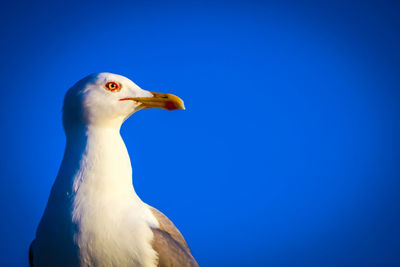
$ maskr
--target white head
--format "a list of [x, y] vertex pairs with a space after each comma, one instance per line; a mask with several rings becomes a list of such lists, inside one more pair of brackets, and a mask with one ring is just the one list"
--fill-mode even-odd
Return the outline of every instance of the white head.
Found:
[[169, 110], [184, 109], [184, 105], [182, 100], [176, 96], [169, 94], [151, 92], [142, 89], [126, 77], [119, 75], [108, 73], [96, 73], [88, 76], [77, 82], [73, 87], [69, 89], [65, 97], [63, 111], [63, 123], [66, 130], [72, 127], [79, 125], [105, 127], [120, 127], [124, 120], [138, 110], [146, 108], [163, 108]]

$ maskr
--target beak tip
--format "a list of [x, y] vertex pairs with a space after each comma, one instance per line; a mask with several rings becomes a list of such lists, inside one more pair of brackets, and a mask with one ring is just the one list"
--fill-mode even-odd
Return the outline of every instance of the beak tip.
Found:
[[173, 101], [167, 101], [165, 104], [164, 108], [170, 111], [177, 110], [185, 110], [185, 106], [184, 106], [183, 102]]

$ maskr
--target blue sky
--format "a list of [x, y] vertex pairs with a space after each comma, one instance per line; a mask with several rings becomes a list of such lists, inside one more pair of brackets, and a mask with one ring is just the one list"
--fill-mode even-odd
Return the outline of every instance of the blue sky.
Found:
[[[132, 159], [134, 174], [133, 181], [136, 191], [143, 200], [164, 212], [181, 230], [201, 266], [393, 266], [400, 264], [400, 164], [400, 101], [399, 4], [394, 1], [161, 1], [133, 1], [33, 2], [9, 1], [1, 10], [1, 78], [2, 82], [0, 148], [0, 206], [1, 266], [26, 266], [28, 248], [42, 214], [62, 157], [65, 143], [61, 120], [62, 101], [66, 90], [78, 80], [91, 73], [107, 71], [127, 76], [144, 89], [175, 94], [184, 99], [187, 111], [143, 110], [125, 122], [121, 131]], [[161, 151], [159, 143], [167, 145]]]

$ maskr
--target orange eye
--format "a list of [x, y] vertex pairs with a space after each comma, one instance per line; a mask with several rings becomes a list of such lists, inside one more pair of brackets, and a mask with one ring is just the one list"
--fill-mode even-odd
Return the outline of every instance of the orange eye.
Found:
[[105, 86], [107, 90], [112, 91], [112, 92], [119, 91], [120, 89], [120, 87], [118, 83], [114, 82], [107, 82]]

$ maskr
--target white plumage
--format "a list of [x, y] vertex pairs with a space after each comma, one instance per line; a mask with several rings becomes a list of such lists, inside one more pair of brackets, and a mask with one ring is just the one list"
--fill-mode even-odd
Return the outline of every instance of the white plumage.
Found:
[[[159, 221], [151, 207], [141, 201], [133, 189], [131, 163], [127, 150], [119, 132], [122, 123], [133, 113], [143, 108], [162, 107], [169, 109], [183, 109], [183, 102], [175, 96], [167, 94], [159, 94], [143, 90], [125, 77], [108, 73], [92, 74], [80, 81], [69, 90], [65, 98], [63, 113], [63, 121], [67, 139], [64, 157], [57, 177], [52, 189], [47, 206], [37, 230], [36, 238], [31, 247], [32, 266], [161, 266], [161, 249], [155, 250], [153, 245], [156, 241], [154, 229], [162, 229]], [[190, 254], [186, 260], [195, 266], [196, 264], [188, 249], [184, 249], [182, 244], [182, 254], [169, 251], [163, 256], [180, 258], [185, 253]]]

